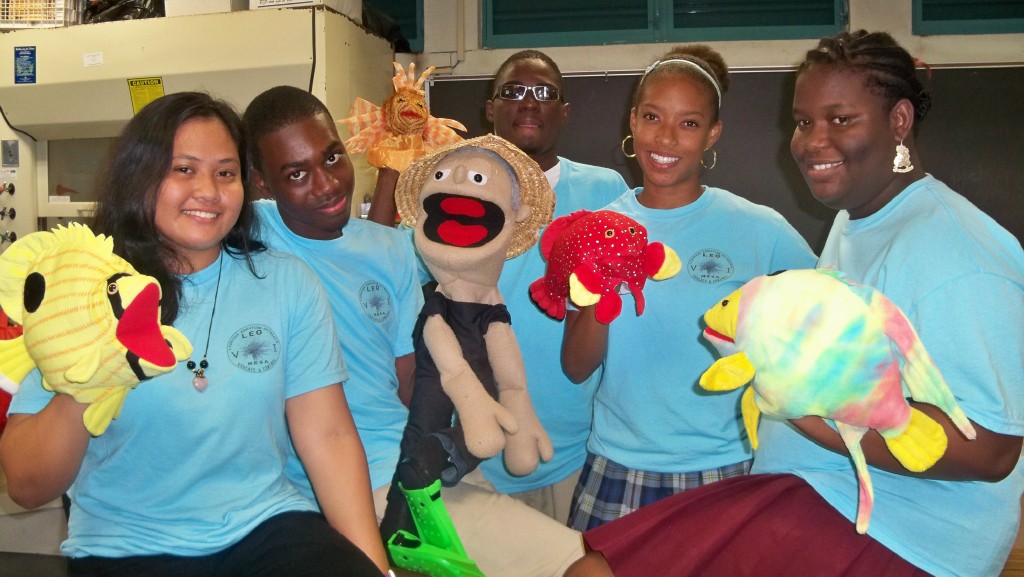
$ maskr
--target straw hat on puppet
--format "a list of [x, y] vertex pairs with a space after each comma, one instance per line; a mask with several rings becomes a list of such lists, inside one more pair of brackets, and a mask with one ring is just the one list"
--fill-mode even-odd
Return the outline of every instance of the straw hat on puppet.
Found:
[[508, 141], [495, 135], [487, 135], [444, 146], [428, 156], [416, 160], [400, 175], [395, 192], [396, 205], [403, 224], [415, 229], [420, 207], [419, 194], [426, 180], [438, 162], [449, 154], [462, 148], [475, 147], [496, 153], [511, 166], [518, 182], [521, 202], [531, 207], [530, 217], [517, 224], [505, 258], [510, 259], [523, 253], [537, 242], [539, 230], [551, 222], [554, 210], [555, 195], [542, 170], [537, 163]]

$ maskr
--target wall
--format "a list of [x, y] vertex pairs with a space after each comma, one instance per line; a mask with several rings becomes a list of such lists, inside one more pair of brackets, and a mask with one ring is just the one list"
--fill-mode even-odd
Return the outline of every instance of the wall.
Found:
[[[851, 0], [851, 29], [889, 30], [913, 54], [933, 67], [923, 80], [935, 97], [935, 105], [922, 125], [917, 140], [925, 168], [969, 198], [1019, 238], [1024, 238], [1024, 206], [1016, 192], [1024, 178], [1024, 165], [1006, 160], [1024, 158], [1024, 133], [1012, 127], [1024, 126], [1024, 110], [1017, 104], [1024, 100], [1024, 34], [918, 37], [911, 35], [911, 3], [874, 0]], [[704, 177], [707, 184], [722, 187], [780, 211], [816, 250], [822, 246], [834, 213], [812, 200], [789, 154], [793, 69], [815, 40], [711, 43], [731, 65], [731, 89], [723, 98], [724, 135], [716, 146], [718, 165]], [[635, 163], [624, 158], [618, 144], [628, 132], [628, 100], [641, 70], [671, 47], [671, 43], [660, 44], [541, 48], [558, 62], [565, 75], [565, 91], [572, 108], [558, 151], [568, 158], [618, 169], [632, 186], [641, 184]], [[418, 66], [439, 66], [429, 90], [433, 115], [457, 119], [468, 126], [471, 137], [491, 130], [483, 116], [483, 100], [490, 98], [490, 79], [495, 69], [516, 49], [478, 50], [480, 32], [477, 2], [467, 0], [431, 0], [426, 22], [426, 53], [416, 56]], [[465, 8], [464, 19], [457, 18], [459, 5]], [[463, 43], [457, 31], [464, 30]]]
[[[916, 37], [911, 34], [911, 2], [907, 0], [850, 0], [850, 29], [884, 30], [890, 33], [915, 56], [930, 64], [1024, 63], [1024, 34], [975, 35]], [[479, 2], [472, 0], [425, 0], [425, 52], [417, 57], [417, 65], [439, 67], [436, 74], [477, 75], [491, 75], [506, 57], [517, 50], [513, 49], [487, 50], [479, 49], [481, 35]], [[541, 48], [558, 62], [563, 72], [586, 72], [642, 69], [666, 51], [670, 44], [623, 44], [602, 46]], [[731, 67], [791, 66], [800, 61], [803, 53], [814, 44], [807, 40], [787, 40], [783, 41], [752, 41], [712, 43], [723, 55]], [[459, 52], [460, 37], [465, 49]], [[464, 7], [461, 16], [459, 6]]]

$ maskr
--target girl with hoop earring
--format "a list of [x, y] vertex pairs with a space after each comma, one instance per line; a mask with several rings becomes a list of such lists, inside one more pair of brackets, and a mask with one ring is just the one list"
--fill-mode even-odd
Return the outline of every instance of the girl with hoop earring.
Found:
[[606, 208], [632, 217], [648, 229], [649, 236], [673, 248], [682, 260], [683, 271], [674, 277], [645, 286], [646, 312], [643, 316], [622, 315], [609, 325], [598, 322], [591, 306], [568, 313], [562, 351], [562, 365], [569, 378], [580, 383], [604, 365], [594, 402], [594, 422], [588, 442], [588, 455], [573, 499], [569, 525], [584, 532], [670, 495], [721, 479], [748, 473], [752, 456], [748, 442], [742, 438], [738, 396], [697, 397], [695, 382], [716, 357], [699, 340], [701, 316], [710, 306], [752, 278], [781, 269], [813, 268], [817, 259], [804, 239], [776, 211], [750, 202], [730, 192], [701, 184], [702, 172], [718, 164], [713, 148], [723, 130], [718, 108], [728, 84], [727, 67], [720, 54], [704, 44], [677, 47], [648, 67], [635, 90], [630, 115], [631, 134], [622, 143], [623, 153], [640, 163], [644, 186], [628, 191]]

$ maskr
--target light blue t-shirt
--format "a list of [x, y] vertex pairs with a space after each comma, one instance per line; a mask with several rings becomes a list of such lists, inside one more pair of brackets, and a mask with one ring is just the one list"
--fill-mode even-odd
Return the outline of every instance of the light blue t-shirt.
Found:
[[[287, 481], [284, 471], [289, 452], [289, 436], [285, 416], [285, 400], [345, 380], [346, 374], [325, 295], [311, 270], [294, 257], [270, 251], [253, 255], [261, 279], [253, 276], [246, 262], [223, 255], [214, 264], [185, 278], [182, 306], [174, 324], [191, 342], [196, 363], [206, 349], [220, 265], [223, 269], [209, 341], [208, 388], [201, 393], [192, 387], [193, 374], [182, 361], [169, 373], [142, 383], [128, 394], [119, 417], [113, 420], [104, 434], [91, 440], [78, 475], [68, 492], [72, 502], [68, 540], [61, 545], [64, 555], [117, 557], [162, 554], [193, 556], [213, 554], [241, 540], [263, 521], [281, 512], [315, 510], [315, 505]], [[14, 398], [9, 413], [38, 413], [54, 395], [41, 387], [38, 370], [31, 372]]]
[[[498, 282], [498, 287], [512, 318], [512, 327], [523, 355], [528, 390], [535, 410], [554, 447], [553, 460], [540, 464], [534, 473], [520, 477], [512, 476], [504, 467], [503, 454], [483, 462], [480, 467], [486, 477], [500, 492], [513, 493], [533, 490], [556, 483], [582, 467], [586, 457], [586, 443], [592, 420], [592, 395], [599, 373], [583, 384], [574, 384], [564, 374], [561, 367], [560, 355], [564, 324], [549, 317], [538, 308], [529, 297], [529, 285], [544, 275], [546, 268], [538, 243], [523, 254], [506, 262]], [[555, 218], [580, 210], [599, 210], [628, 189], [620, 174], [610, 169], [582, 164], [559, 158], [560, 177], [554, 188], [556, 197]]]
[[781, 270], [813, 268], [816, 258], [807, 243], [777, 211], [755, 204], [719, 188], [707, 187], [695, 202], [679, 208], [660, 210], [643, 207], [636, 199], [642, 188], [627, 192], [606, 208], [632, 217], [647, 228], [649, 241], [661, 242], [676, 251], [683, 265], [677, 276], [661, 281], [648, 280], [643, 291], [647, 303], [644, 314], [636, 317], [634, 298], [623, 294], [623, 311], [610, 325], [604, 371], [595, 397], [593, 428], [587, 450], [633, 469], [666, 473], [702, 471], [750, 459], [751, 453], [739, 410], [740, 393], [707, 393], [698, 386], [699, 376], [717, 359], [713, 347], [702, 339], [703, 314], [725, 296], [754, 277]]
[[[424, 297], [417, 278], [414, 252], [405, 235], [392, 228], [359, 219], [350, 219], [341, 237], [331, 240], [315, 240], [297, 236], [286, 227], [273, 201], [262, 200], [254, 203], [261, 225], [261, 239], [272, 248], [295, 255], [306, 262], [318, 276], [327, 293], [344, 356], [348, 360], [349, 377], [344, 386], [346, 398], [366, 453], [373, 489], [390, 483], [399, 457], [399, 445], [409, 412], [399, 399], [394, 359], [413, 352], [412, 333]], [[299, 460], [293, 456], [288, 467], [289, 476], [307, 495], [312, 496], [311, 486]]]
[[[1018, 240], [972, 204], [930, 175], [909, 186], [875, 214], [853, 221], [845, 210], [837, 215], [818, 265], [838, 269], [863, 284], [877, 288], [905, 312], [969, 419], [987, 429], [1014, 436], [1024, 435], [1024, 255]], [[1021, 461], [1006, 479], [996, 483], [925, 480], [870, 468], [875, 498], [868, 534], [911, 563], [935, 576], [998, 576], [1017, 533], [1024, 480], [1024, 465]], [[850, 458], [824, 449], [797, 433], [787, 421], [765, 418], [759, 429], [760, 448], [755, 457], [754, 473], [794, 473], [802, 477], [838, 511], [852, 520], [856, 517], [858, 483]]]

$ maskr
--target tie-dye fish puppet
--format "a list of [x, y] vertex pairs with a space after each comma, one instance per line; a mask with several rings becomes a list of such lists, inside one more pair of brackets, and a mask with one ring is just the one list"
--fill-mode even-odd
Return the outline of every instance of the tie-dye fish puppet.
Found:
[[462, 139], [453, 129], [466, 132], [465, 126], [455, 120], [435, 118], [429, 114], [422, 86], [435, 67], [428, 67], [417, 80], [415, 76], [415, 64], [410, 64], [408, 74], [400, 63], [394, 62], [395, 74], [392, 81], [396, 91], [380, 107], [362, 98], [356, 98], [348, 116], [337, 123], [346, 125], [352, 135], [344, 144], [350, 154], [366, 153], [368, 164], [378, 168], [391, 168], [401, 173], [415, 160]]
[[541, 238], [541, 252], [547, 263], [546, 275], [529, 285], [531, 298], [551, 317], [562, 321], [566, 313], [566, 296], [577, 306], [596, 305], [595, 312], [598, 321], [608, 324], [620, 314], [623, 305], [619, 290], [623, 285], [633, 294], [637, 316], [645, 310], [645, 301], [642, 292], [648, 277], [658, 280], [670, 278], [679, 272], [682, 264], [674, 250], [659, 242], [649, 242], [646, 228], [633, 219], [614, 211], [602, 210], [594, 212], [581, 210], [554, 220], [545, 230]]
[[39, 368], [45, 389], [67, 394], [80, 403], [89, 404], [82, 421], [93, 436], [101, 435], [119, 414], [127, 394], [142, 381], [170, 371], [191, 353], [191, 344], [178, 330], [160, 323], [161, 286], [154, 278], [139, 274], [128, 262], [113, 253], [113, 240], [103, 235], [97, 236], [86, 226], [74, 222], [67, 227], [29, 234], [15, 242], [0, 257], [0, 306], [24, 331], [20, 337], [0, 342], [0, 387], [13, 393], [32, 368]]
[[904, 384], [913, 400], [937, 406], [946, 413], [967, 439], [975, 439], [975, 432], [906, 316], [878, 290], [854, 283], [839, 272], [821, 269], [788, 271], [754, 278], [710, 309], [704, 316], [707, 327], [703, 334], [723, 355], [700, 378], [701, 387], [714, 391], [732, 390], [751, 383], [740, 400], [743, 420], [753, 448], [758, 448], [757, 427], [761, 413], [788, 420], [811, 415], [833, 420], [851, 456], [860, 482], [856, 526], [858, 533], [866, 533], [873, 504], [873, 489], [860, 441], [870, 428], [881, 434], [891, 452], [908, 471], [920, 472], [929, 468], [944, 454], [948, 440], [942, 427], [924, 413], [910, 406], [905, 398]]

